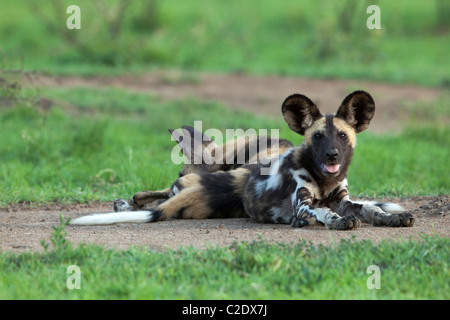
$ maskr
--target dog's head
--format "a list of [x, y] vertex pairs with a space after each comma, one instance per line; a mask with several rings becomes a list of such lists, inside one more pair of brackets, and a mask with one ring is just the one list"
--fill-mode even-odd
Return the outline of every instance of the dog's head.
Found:
[[324, 177], [336, 176], [341, 173], [346, 173], [347, 168], [350, 163], [354, 148], [356, 144], [356, 134], [365, 130], [369, 124], [374, 115], [375, 109], [375, 104], [372, 98], [367, 92], [361, 91], [355, 91], [345, 98], [335, 115], [328, 114], [323, 116], [318, 108], [310, 99], [303, 95], [299, 94], [295, 94], [288, 97], [284, 102], [282, 106], [282, 112], [285, 120], [291, 129], [304, 137], [303, 147], [307, 150], [308, 162], [312, 165], [315, 172]]
[[187, 161], [179, 172], [179, 177], [192, 173], [207, 173], [221, 170], [221, 165], [217, 164], [210, 164], [205, 162], [203, 150], [206, 148], [210, 148], [212, 155], [218, 147], [212, 139], [208, 136], [191, 126], [183, 126], [181, 132], [170, 129], [168, 130], [181, 149], [182, 153], [189, 161]]
[[181, 131], [168, 129], [173, 138], [177, 143], [186, 159], [182, 168], [179, 173], [179, 177], [192, 173], [209, 173], [219, 171], [227, 171], [235, 169], [243, 165], [256, 162], [263, 158], [269, 157], [275, 154], [282, 153], [294, 146], [288, 141], [283, 139], [273, 138], [266, 136], [249, 136], [245, 135], [229, 141], [224, 144], [218, 145], [212, 140], [212, 138], [191, 126], [183, 126]]

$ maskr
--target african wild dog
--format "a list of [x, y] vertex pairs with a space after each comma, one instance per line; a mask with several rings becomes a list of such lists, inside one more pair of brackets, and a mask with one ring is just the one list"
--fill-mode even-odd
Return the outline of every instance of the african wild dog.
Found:
[[[245, 164], [256, 163], [263, 157], [269, 155], [277, 155], [284, 152], [293, 147], [292, 143], [284, 139], [277, 139], [270, 137], [260, 137], [256, 136], [252, 137], [245, 136], [229, 141], [223, 145], [217, 145], [210, 137], [190, 126], [182, 126], [181, 132], [169, 129], [170, 133], [179, 146], [182, 153], [188, 160], [179, 172], [178, 177], [193, 173], [210, 173], [218, 171], [229, 171], [237, 168]], [[133, 211], [142, 210], [146, 204], [162, 202], [175, 195], [169, 187], [167, 189], [155, 191], [146, 190], [137, 192], [128, 202], [123, 199], [116, 199], [114, 202], [114, 209], [116, 212], [123, 211]], [[206, 160], [203, 151], [208, 147], [211, 151], [211, 155], [221, 155], [221, 161], [212, 162], [211, 158]]]
[[345, 98], [335, 115], [322, 115], [315, 104], [304, 95], [296, 94], [289, 96], [282, 105], [282, 112], [285, 120], [291, 129], [304, 137], [303, 143], [279, 155], [274, 155], [274, 164], [269, 175], [260, 175], [263, 164], [247, 164], [232, 170], [207, 173], [195, 173], [187, 174], [177, 179], [170, 189], [174, 196], [145, 211], [121, 212], [94, 215], [76, 219], [71, 223], [82, 225], [127, 222], [151, 222], [173, 218], [197, 218], [241, 217], [248, 216], [259, 222], [290, 224], [295, 227], [301, 227], [318, 222], [330, 229], [348, 230], [358, 228], [362, 222], [378, 226], [407, 227], [414, 225], [413, 215], [405, 213], [388, 213], [382, 210], [400, 211], [401, 207], [391, 204], [371, 204], [352, 202], [348, 195], [346, 177], [356, 143], [356, 134], [365, 130], [368, 126], [375, 112], [375, 105], [371, 96], [363, 91], [355, 91]]

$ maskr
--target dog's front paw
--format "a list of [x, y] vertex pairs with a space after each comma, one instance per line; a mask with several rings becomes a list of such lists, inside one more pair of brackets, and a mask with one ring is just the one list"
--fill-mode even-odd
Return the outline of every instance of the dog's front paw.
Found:
[[129, 205], [129, 203], [123, 199], [116, 199], [114, 202], [114, 211], [117, 212], [132, 211], [132, 209], [133, 207]]
[[353, 216], [343, 216], [345, 217], [340, 217], [336, 219], [333, 225], [333, 229], [338, 230], [351, 230], [355, 229], [360, 228], [361, 224], [360, 220]]
[[397, 213], [391, 215], [388, 224], [391, 227], [412, 227], [414, 224], [415, 220], [411, 214], [405, 213]]
[[307, 226], [310, 224], [307, 221], [300, 219], [296, 217], [293, 217], [291, 221], [291, 226], [295, 228], [301, 228], [305, 226]]

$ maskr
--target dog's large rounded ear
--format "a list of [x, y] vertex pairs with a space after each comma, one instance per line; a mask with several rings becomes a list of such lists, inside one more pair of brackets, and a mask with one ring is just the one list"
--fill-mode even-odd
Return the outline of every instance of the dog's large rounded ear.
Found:
[[363, 91], [355, 91], [347, 96], [343, 101], [341, 105], [336, 114], [336, 117], [342, 119], [355, 129], [355, 132], [358, 133], [363, 131], [368, 128], [370, 122], [374, 115], [375, 111], [375, 103], [372, 97], [367, 92]]
[[207, 146], [208, 147], [213, 150], [212, 153], [217, 146], [213, 140], [208, 136], [204, 134], [200, 131], [190, 126], [182, 126], [181, 132], [170, 129], [169, 128], [169, 132], [180, 147], [183, 154], [186, 158], [191, 160], [191, 163], [198, 164], [202, 163], [203, 159], [203, 152]]
[[183, 131], [187, 131], [191, 138], [191, 141], [195, 141], [196, 140], [201, 143], [203, 148], [214, 142], [213, 141], [212, 138], [191, 126], [182, 126]]
[[322, 117], [322, 115], [316, 105], [307, 97], [303, 95], [299, 94], [293, 94], [284, 101], [282, 105], [282, 113], [284, 118], [290, 129], [299, 134], [304, 135], [306, 129], [310, 127], [313, 123], [315, 121]]

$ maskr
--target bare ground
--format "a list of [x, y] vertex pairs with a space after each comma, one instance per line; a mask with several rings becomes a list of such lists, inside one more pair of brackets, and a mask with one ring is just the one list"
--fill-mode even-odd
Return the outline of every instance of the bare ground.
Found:
[[[286, 96], [295, 92], [304, 93], [317, 103], [323, 112], [334, 112], [344, 97], [353, 90], [364, 89], [372, 94], [377, 104], [377, 112], [369, 130], [376, 132], [400, 131], [409, 113], [404, 103], [432, 102], [442, 94], [442, 90], [406, 85], [394, 85], [361, 81], [290, 78], [274, 76], [262, 77], [243, 75], [220, 75], [204, 74], [186, 75], [175, 72], [159, 72], [137, 76], [99, 77], [59, 77], [36, 75], [29, 77], [30, 85], [37, 87], [93, 87], [97, 88], [118, 87], [134, 92], [145, 92], [166, 100], [172, 100], [193, 97], [203, 100], [213, 100], [235, 109], [243, 109], [260, 114], [280, 116], [280, 105]], [[415, 225], [411, 228], [386, 228], [363, 225], [361, 229], [350, 231], [329, 231], [322, 227], [309, 227], [294, 229], [287, 225], [260, 224], [248, 219], [174, 220], [145, 224], [120, 224], [109, 226], [70, 226], [66, 228], [67, 238], [76, 244], [85, 243], [101, 244], [110, 248], [125, 249], [133, 245], [142, 246], [157, 250], [191, 245], [198, 248], [204, 248], [210, 245], [226, 246], [238, 241], [266, 240], [272, 242], [294, 243], [301, 239], [310, 240], [314, 243], [331, 244], [347, 238], [370, 239], [377, 242], [383, 239], [399, 239], [420, 238], [422, 234], [450, 237], [450, 195], [436, 197], [417, 197], [405, 199], [383, 199], [401, 204], [415, 216]], [[112, 203], [103, 203], [64, 205], [52, 204], [35, 208], [28, 204], [14, 204], [0, 209], [0, 251], [43, 251], [41, 240], [48, 242], [54, 225], [58, 225], [60, 213], [67, 219], [93, 213], [112, 211]]]
[[[181, 246], [193, 246], [197, 248], [205, 248], [209, 246], [229, 246], [235, 241], [267, 240], [269, 242], [295, 243], [301, 239], [309, 240], [316, 244], [332, 244], [353, 237], [357, 240], [369, 239], [376, 242], [386, 239], [398, 240], [414, 238], [419, 240], [422, 235], [439, 235], [445, 237], [450, 237], [450, 196], [418, 197], [403, 199], [384, 199], [382, 200], [400, 203], [415, 216], [415, 225], [410, 228], [392, 228], [363, 225], [359, 230], [345, 231], [334, 231], [318, 226], [297, 229], [286, 225], [260, 224], [248, 218], [232, 219], [174, 220], [143, 224], [121, 224], [105, 226], [66, 226], [67, 238], [75, 244], [88, 243], [102, 244], [109, 248], [126, 249], [132, 246], [141, 246], [156, 250], [176, 249]], [[60, 214], [67, 218], [74, 218], [91, 213], [111, 211], [112, 203], [95, 203], [66, 205], [50, 204], [43, 207], [34, 208], [24, 204], [16, 204], [0, 209], [0, 251], [43, 251], [41, 240], [49, 242], [53, 226], [58, 226]]]

